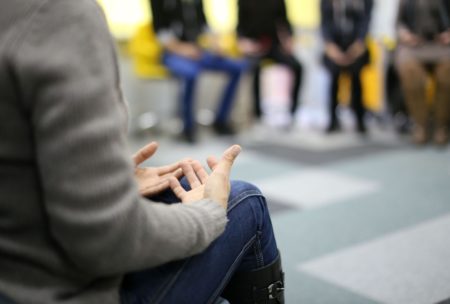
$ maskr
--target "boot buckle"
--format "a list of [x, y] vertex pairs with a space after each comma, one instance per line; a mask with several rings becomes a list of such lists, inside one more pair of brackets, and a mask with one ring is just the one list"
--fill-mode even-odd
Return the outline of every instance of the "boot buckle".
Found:
[[267, 288], [269, 299], [277, 299], [284, 290], [283, 282], [281, 281], [276, 281], [268, 286]]

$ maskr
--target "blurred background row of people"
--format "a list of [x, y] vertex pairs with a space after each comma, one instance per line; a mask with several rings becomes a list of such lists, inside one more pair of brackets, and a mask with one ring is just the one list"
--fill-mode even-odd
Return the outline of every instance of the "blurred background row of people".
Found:
[[[232, 55], [224, 48], [219, 36], [208, 25], [202, 0], [151, 0], [152, 27], [162, 48], [161, 62], [181, 84], [180, 111], [183, 122], [182, 138], [189, 142], [196, 142], [195, 91], [200, 73], [205, 70], [221, 71], [229, 76], [211, 126], [218, 135], [229, 135], [237, 132], [230, 119], [239, 82], [243, 73], [252, 72], [252, 111], [256, 119], [271, 119], [270, 112], [264, 110], [265, 85], [279, 87], [289, 91], [284, 94], [289, 99], [284, 109], [290, 116], [284, 126], [293, 126], [300, 101], [305, 69], [295, 50], [296, 33], [289, 19], [285, 0], [237, 0], [237, 24], [235, 30], [235, 47], [237, 51]], [[397, 43], [393, 58], [386, 88], [390, 91], [395, 89], [401, 93], [396, 97], [387, 91], [388, 107], [395, 114], [399, 107], [409, 118], [402, 127], [404, 131], [411, 131], [413, 142], [423, 144], [431, 138], [436, 144], [445, 145], [449, 138], [450, 94], [450, 0], [400, 0], [396, 25]], [[340, 88], [344, 74], [350, 82], [351, 107], [354, 113], [356, 131], [362, 135], [367, 132], [362, 75], [363, 68], [372, 61], [368, 44], [374, 4], [374, 0], [320, 0], [320, 25], [323, 41], [323, 65], [329, 73], [330, 85], [322, 89], [328, 91], [328, 122], [325, 132], [332, 133], [341, 129], [338, 111]], [[264, 83], [260, 77], [263, 69], [274, 64], [283, 66], [289, 77], [276, 77], [274, 82]]]

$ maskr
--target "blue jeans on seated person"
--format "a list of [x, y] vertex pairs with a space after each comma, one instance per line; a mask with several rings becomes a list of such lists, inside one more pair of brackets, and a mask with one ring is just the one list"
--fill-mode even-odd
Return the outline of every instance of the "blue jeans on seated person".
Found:
[[[278, 251], [266, 202], [260, 191], [254, 186], [248, 183], [239, 181], [232, 181], [228, 209], [228, 222], [225, 232], [217, 239], [202, 253], [183, 260], [173, 262], [151, 269], [126, 275], [122, 284], [121, 297], [123, 304], [164, 303], [190, 304], [195, 303], [217, 303], [223, 290], [235, 272], [256, 270], [273, 262], [278, 256]], [[168, 203], [180, 202], [171, 191], [167, 191], [151, 199]], [[183, 186], [188, 189], [186, 181], [182, 180]]]
[[163, 63], [173, 74], [183, 80], [184, 84], [182, 92], [182, 114], [184, 127], [184, 131], [192, 131], [195, 125], [193, 112], [194, 104], [194, 94], [196, 82], [201, 72], [205, 70], [209, 70], [225, 72], [229, 75], [229, 81], [224, 91], [221, 102], [217, 111], [215, 121], [222, 124], [226, 124], [232, 106], [235, 94], [240, 77], [243, 71], [247, 69], [247, 62], [243, 60], [235, 60], [218, 55], [206, 52], [203, 53], [200, 59], [196, 60], [177, 55], [170, 52], [165, 52], [163, 56]]

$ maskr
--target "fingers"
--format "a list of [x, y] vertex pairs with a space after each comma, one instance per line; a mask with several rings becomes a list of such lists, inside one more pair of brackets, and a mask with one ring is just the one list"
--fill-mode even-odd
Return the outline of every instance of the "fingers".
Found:
[[183, 199], [186, 195], [187, 192], [186, 191], [181, 185], [178, 179], [174, 177], [172, 177], [169, 179], [169, 183], [170, 187], [176, 196], [182, 200], [183, 202]]
[[[173, 176], [177, 178], [178, 179], [180, 179], [183, 175], [183, 170], [180, 168], [176, 170], [173, 174]], [[170, 172], [169, 175], [171, 174]]]
[[155, 195], [162, 192], [168, 188], [169, 188], [170, 184], [170, 182], [168, 178], [155, 185], [152, 185], [139, 189], [141, 195], [144, 196], [148, 196]]
[[234, 161], [241, 151], [241, 147], [237, 145], [233, 145], [225, 151], [219, 163], [214, 157], [208, 157], [208, 164], [213, 170], [205, 186], [205, 197], [213, 200], [221, 204], [225, 209], [227, 208], [230, 189], [230, 184], [229, 179], [230, 171]]
[[207, 159], [207, 163], [209, 168], [212, 170], [214, 170], [218, 163], [218, 161], [216, 157], [214, 156], [209, 156]]
[[181, 167], [185, 176], [189, 183], [192, 189], [196, 188], [202, 185], [202, 184], [199, 179], [195, 172], [191, 162], [188, 162], [184, 161], [181, 163]]
[[[241, 151], [241, 147], [238, 145], [234, 145], [230, 147], [224, 152], [224, 153], [220, 162], [223, 162], [223, 168], [228, 168], [228, 172], [231, 167], [234, 161]], [[207, 162], [210, 169], [214, 171], [218, 165], [219, 163], [218, 159], [214, 156], [210, 156], [207, 158]]]
[[225, 151], [221, 159], [215, 167], [214, 170], [219, 170], [225, 173], [229, 173], [234, 162], [234, 161], [237, 157], [241, 151], [241, 147], [238, 145], [233, 145]]
[[199, 161], [193, 161], [191, 164], [193, 169], [197, 176], [200, 180], [202, 184], [206, 183], [207, 180], [209, 176], [205, 169], [204, 168]]
[[177, 171], [181, 166], [180, 162], [178, 162], [173, 164], [164, 166], [159, 168], [158, 170], [160, 175], [168, 174], [169, 173], [173, 173]]
[[135, 154], [134, 153], [133, 159], [136, 166], [140, 164], [155, 154], [155, 153], [158, 148], [158, 143], [156, 142], [152, 142], [145, 146], [141, 149]]

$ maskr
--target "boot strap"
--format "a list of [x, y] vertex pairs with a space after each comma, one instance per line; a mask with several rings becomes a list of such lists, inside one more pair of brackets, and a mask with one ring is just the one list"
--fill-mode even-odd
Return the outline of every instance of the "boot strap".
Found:
[[276, 300], [279, 304], [281, 300], [281, 296], [283, 295], [284, 291], [284, 274], [285, 273], [281, 272], [281, 280], [276, 281], [264, 288], [256, 289], [253, 290], [253, 298], [256, 302], [257, 303], [265, 303], [265, 301], [270, 300]]
[[223, 295], [232, 303], [234, 302], [238, 303], [256, 303], [273, 304], [284, 303], [284, 272], [282, 271], [280, 255], [276, 260], [270, 264], [262, 268], [250, 272], [240, 273], [236, 274], [228, 286]]

